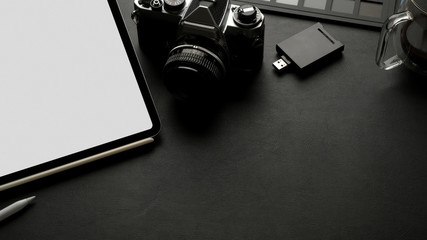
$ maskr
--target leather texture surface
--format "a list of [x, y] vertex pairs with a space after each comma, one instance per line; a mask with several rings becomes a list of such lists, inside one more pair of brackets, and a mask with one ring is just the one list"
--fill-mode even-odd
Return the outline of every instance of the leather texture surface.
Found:
[[238, 84], [230, 84], [226, 92], [218, 95], [218, 104], [194, 107], [176, 103], [163, 85], [160, 75], [161, 66], [139, 51], [135, 26], [129, 16], [133, 8], [132, 1], [120, 1], [121, 8], [133, 40], [162, 122], [162, 129], [154, 144], [137, 149], [11, 190], [0, 193], [0, 207], [27, 196], [37, 195], [34, 204], [18, 215], [0, 223], [0, 239], [249, 239], [282, 239], [303, 240], [326, 239], [424, 239], [427, 234], [425, 226], [427, 222], [427, 160], [427, 81], [402, 68], [386, 72], [378, 69], [374, 62], [379, 30], [322, 22], [326, 30], [345, 45], [343, 56], [308, 72], [296, 73], [291, 71], [278, 75], [270, 64], [277, 59], [275, 44], [316, 23], [316, 19], [306, 19], [288, 15], [277, 15], [266, 12], [266, 27], [264, 61], [263, 67], [254, 79], [243, 77], [234, 79]]

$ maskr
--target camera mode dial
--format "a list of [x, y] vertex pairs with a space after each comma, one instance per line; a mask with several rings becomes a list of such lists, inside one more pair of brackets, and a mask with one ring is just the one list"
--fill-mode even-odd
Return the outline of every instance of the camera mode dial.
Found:
[[234, 10], [233, 17], [233, 19], [237, 25], [244, 27], [253, 27], [257, 25], [258, 23], [262, 21], [263, 17], [263, 16], [260, 11], [256, 6], [252, 5], [242, 5]]
[[182, 10], [185, 5], [185, 0], [165, 0], [165, 4], [164, 6], [166, 11], [170, 11], [174, 12]]

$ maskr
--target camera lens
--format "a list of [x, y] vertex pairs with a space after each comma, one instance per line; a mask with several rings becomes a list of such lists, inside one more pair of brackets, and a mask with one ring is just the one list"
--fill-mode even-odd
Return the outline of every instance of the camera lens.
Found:
[[172, 94], [177, 98], [186, 101], [196, 99], [204, 99], [210, 97], [218, 88], [225, 77], [226, 72], [225, 55], [221, 50], [213, 51], [206, 48], [193, 45], [185, 44], [183, 45], [179, 45], [171, 50], [167, 61], [163, 69], [165, 85]]

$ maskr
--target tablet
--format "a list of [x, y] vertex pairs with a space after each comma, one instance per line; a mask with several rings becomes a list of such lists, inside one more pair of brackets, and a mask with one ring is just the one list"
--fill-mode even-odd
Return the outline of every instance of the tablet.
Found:
[[[151, 142], [160, 129], [159, 119], [134, 50], [119, 8], [116, 0], [75, 0], [71, 1], [59, 0], [27, 1], [2, 0], [0, 4], [0, 142], [0, 191], [66, 169], [83, 164], [138, 146]], [[130, 17], [130, 12], [122, 15]]]

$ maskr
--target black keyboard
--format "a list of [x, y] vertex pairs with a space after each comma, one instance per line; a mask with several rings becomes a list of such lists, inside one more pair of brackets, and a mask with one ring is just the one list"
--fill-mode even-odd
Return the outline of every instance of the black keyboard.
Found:
[[377, 27], [381, 27], [385, 20], [395, 12], [396, 0], [237, 0], [236, 4], [250, 3], [255, 5], [262, 10], [266, 10], [304, 16], [356, 24]]

